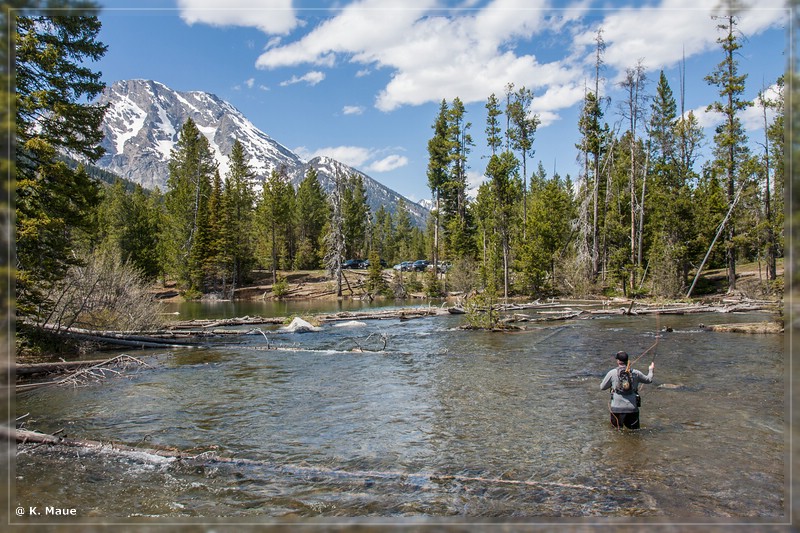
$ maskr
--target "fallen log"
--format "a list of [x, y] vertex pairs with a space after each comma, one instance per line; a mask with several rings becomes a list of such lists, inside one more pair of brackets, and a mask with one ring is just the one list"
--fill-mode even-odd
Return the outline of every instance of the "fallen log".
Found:
[[109, 367], [116, 366], [126, 367], [132, 364], [150, 367], [139, 359], [123, 354], [107, 360], [93, 361], [93, 365], [83, 367], [61, 379], [46, 382], [32, 383], [18, 385], [14, 388], [17, 393], [29, 391], [56, 385], [70, 384], [75, 386], [90, 381], [99, 381], [106, 377], [106, 372], [112, 373], [119, 376], [122, 373]]
[[540, 481], [530, 479], [522, 480], [510, 479], [506, 477], [487, 477], [440, 473], [366, 470], [354, 470], [350, 471], [320, 466], [281, 464], [258, 460], [220, 456], [211, 451], [194, 454], [173, 448], [136, 447], [120, 443], [68, 438], [21, 429], [13, 429], [6, 426], [0, 426], [0, 438], [23, 445], [32, 443], [53, 446], [62, 446], [70, 448], [79, 448], [131, 455], [141, 458], [143, 454], [165, 458], [179, 464], [225, 464], [258, 467], [275, 473], [294, 477], [303, 476], [315, 481], [321, 476], [342, 480], [381, 480], [413, 485], [415, 489], [437, 490], [438, 485], [445, 483], [475, 483], [489, 485], [499, 485], [533, 487], [553, 487], [593, 492], [599, 491], [608, 492], [611, 488], [572, 483]]
[[15, 365], [15, 373], [17, 377], [53, 373], [61, 373], [95, 365], [107, 361], [103, 359], [101, 360], [73, 361], [66, 361], [42, 363], [20, 364]]

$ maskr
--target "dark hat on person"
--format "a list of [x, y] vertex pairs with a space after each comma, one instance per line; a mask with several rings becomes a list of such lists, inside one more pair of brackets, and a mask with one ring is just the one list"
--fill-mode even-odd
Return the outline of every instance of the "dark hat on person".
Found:
[[627, 353], [623, 351], [620, 351], [616, 353], [615, 358], [623, 363], [627, 363], [629, 357]]

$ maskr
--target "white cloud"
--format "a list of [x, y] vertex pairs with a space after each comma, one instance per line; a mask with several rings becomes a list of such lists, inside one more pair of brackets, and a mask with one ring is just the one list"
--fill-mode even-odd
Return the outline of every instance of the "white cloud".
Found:
[[[745, 130], [749, 132], [763, 130], [764, 126], [764, 111], [756, 98], [751, 106], [741, 111], [738, 116]], [[692, 110], [698, 121], [699, 126], [703, 128], [714, 128], [725, 120], [724, 115], [712, 110], [708, 112], [705, 106]], [[777, 98], [778, 90], [777, 84], [774, 84], [765, 90], [765, 96], [768, 100]], [[771, 124], [777, 114], [773, 109], [767, 108], [766, 118], [768, 124]], [[685, 112], [688, 116], [689, 111]]]
[[[716, 41], [719, 36], [718, 23], [712, 16], [718, 13], [717, 2], [699, 2], [695, 0], [661, 0], [656, 6], [619, 9], [608, 15], [594, 27], [588, 28], [574, 37], [576, 45], [586, 47], [585, 64], [593, 64], [595, 59], [595, 40], [598, 28], [604, 29], [602, 34], [606, 47], [603, 58], [606, 65], [612, 68], [611, 78], [623, 76], [626, 68], [633, 67], [639, 59], [643, 59], [644, 66], [651, 71], [672, 67], [680, 62], [684, 56], [689, 57], [719, 46]], [[783, 0], [744, 0], [745, 9], [741, 12], [738, 28], [745, 36], [753, 35], [780, 24], [789, 17]]]
[[408, 162], [408, 157], [394, 154], [382, 157], [388, 150], [384, 149], [379, 150], [365, 147], [345, 145], [343, 146], [327, 147], [311, 150], [306, 147], [299, 147], [292, 150], [305, 160], [309, 160], [321, 156], [329, 157], [347, 165], [366, 172], [373, 172], [377, 173], [388, 172], [406, 166]]
[[345, 115], [359, 115], [363, 114], [364, 110], [363, 106], [353, 106], [347, 105], [343, 107], [342, 112]]
[[[268, 49], [257, 60], [256, 67], [269, 69], [304, 64], [329, 64], [334, 56], [363, 66], [356, 75], [363, 76], [373, 68], [389, 68], [393, 73], [390, 81], [376, 97], [376, 107], [387, 112], [404, 105], [415, 105], [458, 97], [466, 103], [482, 101], [492, 92], [500, 94], [508, 80], [535, 90], [555, 85], [573, 87], [582, 76], [579, 69], [559, 63], [540, 64], [534, 55], [518, 55], [507, 47], [516, 37], [529, 38], [552, 27], [554, 22], [545, 18], [546, 1], [495, 0], [483, 9], [457, 10], [449, 14], [431, 8], [437, 7], [436, 0], [415, 0], [400, 8], [387, 7], [382, 0], [363, 0], [352, 3], [296, 41]], [[563, 24], [563, 16], [555, 25]]]
[[326, 156], [353, 167], [358, 168], [363, 166], [371, 157], [372, 151], [367, 148], [355, 146], [340, 146], [336, 147], [325, 147], [311, 151], [304, 147], [293, 150], [297, 153], [305, 160], [309, 160], [315, 157]]
[[288, 80], [286, 80], [280, 83], [281, 86], [287, 86], [295, 84], [304, 82], [311, 86], [316, 85], [325, 79], [325, 73], [318, 71], [311, 71], [302, 76], [294, 76]]
[[299, 25], [299, 21], [292, 6], [292, 0], [226, 0], [224, 7], [220, 6], [219, 0], [177, 0], [181, 18], [188, 24], [203, 23], [215, 26], [239, 26], [254, 27], [268, 34], [285, 34]]
[[255, 81], [254, 78], [249, 78], [249, 79], [245, 81], [245, 85], [249, 88], [252, 89], [254, 85]]
[[404, 156], [394, 154], [373, 162], [367, 167], [367, 171], [379, 173], [387, 172], [406, 166], [408, 163], [408, 158]]

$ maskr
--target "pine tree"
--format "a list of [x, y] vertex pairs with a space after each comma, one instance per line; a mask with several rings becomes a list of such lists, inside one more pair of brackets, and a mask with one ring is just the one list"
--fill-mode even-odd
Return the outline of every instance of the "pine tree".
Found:
[[585, 200], [583, 209], [581, 214], [584, 245], [589, 251], [590, 277], [593, 281], [599, 275], [601, 262], [600, 249], [601, 240], [600, 230], [602, 221], [599, 209], [605, 198], [605, 182], [600, 175], [601, 167], [600, 163], [607, 150], [609, 132], [607, 127], [603, 123], [603, 113], [599, 101], [594, 93], [590, 92], [586, 94], [578, 126], [582, 137], [580, 148], [584, 156], [583, 196]]
[[177, 143], [171, 152], [167, 190], [165, 194], [165, 218], [161, 238], [163, 242], [167, 272], [173, 275], [180, 286], [193, 294], [203, 289], [203, 265], [208, 257], [209, 247], [208, 236], [208, 202], [211, 191], [211, 180], [217, 168], [208, 140], [201, 134], [196, 125], [191, 119], [187, 119], [180, 132]]
[[440, 254], [442, 219], [442, 199], [448, 179], [449, 165], [448, 117], [449, 108], [446, 101], [442, 100], [438, 114], [432, 127], [434, 131], [433, 137], [428, 141], [428, 148], [429, 158], [427, 170], [428, 183], [434, 202], [434, 207], [432, 211], [433, 219], [433, 245], [432, 255], [434, 265], [438, 265]]
[[490, 217], [490, 226], [497, 235], [497, 241], [500, 246], [500, 254], [503, 277], [503, 295], [506, 299], [509, 295], [511, 256], [511, 245], [514, 234], [514, 228], [519, 226], [519, 222], [515, 216], [516, 208], [522, 195], [518, 171], [519, 162], [510, 151], [504, 151], [498, 156], [492, 156], [487, 166], [486, 175], [489, 181], [491, 195], [483, 201], [490, 202], [488, 206], [482, 209]]
[[303, 269], [314, 269], [321, 268], [324, 253], [321, 253], [322, 238], [326, 222], [329, 217], [327, 199], [319, 181], [315, 168], [310, 168], [298, 188], [296, 198], [296, 208], [295, 212], [298, 244], [298, 251], [295, 263], [296, 268]]
[[227, 275], [230, 280], [229, 292], [233, 294], [237, 287], [241, 286], [255, 263], [255, 251], [253, 222], [256, 196], [253, 189], [255, 176], [246, 161], [244, 149], [241, 143], [237, 140], [233, 144], [229, 160], [229, 167], [226, 175], [222, 200], [223, 224], [221, 231], [222, 252]]
[[16, 279], [17, 315], [34, 317], [47, 310], [46, 294], [53, 285], [63, 278], [70, 266], [77, 263], [76, 240], [81, 233], [93, 231], [91, 213], [100, 201], [98, 184], [87, 175], [83, 166], [71, 170], [58, 156], [66, 154], [92, 163], [102, 155], [100, 126], [106, 107], [88, 103], [102, 91], [101, 73], [90, 70], [89, 63], [101, 59], [107, 47], [97, 40], [101, 25], [91, 8], [72, 11], [63, 16], [17, 16], [14, 36], [16, 79], [16, 242], [17, 275]]
[[293, 228], [292, 224], [294, 201], [294, 192], [283, 167], [272, 171], [268, 179], [264, 184], [261, 198], [258, 207], [258, 221], [256, 225], [256, 230], [259, 236], [261, 263], [271, 269], [273, 285], [277, 282], [277, 272], [283, 262], [287, 262], [290, 246], [287, 237]]
[[[715, 140], [715, 151], [717, 168], [725, 176], [728, 204], [732, 206], [735, 198], [739, 171], [743, 161], [747, 156], [746, 139], [741, 121], [738, 114], [752, 104], [748, 101], [742, 98], [747, 74], [738, 74], [737, 52], [741, 47], [737, 30], [738, 18], [732, 13], [722, 18], [718, 28], [724, 34], [716, 41], [721, 44], [724, 52], [724, 58], [713, 72], [705, 78], [708, 83], [718, 87], [721, 100], [710, 105], [707, 109], [721, 113], [724, 117], [722, 124], [716, 128]], [[729, 290], [736, 289], [736, 251], [735, 240], [737, 231], [736, 216], [728, 222], [725, 241], [726, 250]]]
[[496, 155], [497, 152], [502, 144], [501, 131], [498, 118], [502, 113], [499, 108], [499, 102], [494, 93], [489, 98], [486, 105], [487, 113], [487, 125], [485, 130], [487, 137], [487, 144], [491, 150], [491, 155]]
[[527, 157], [533, 155], [533, 144], [535, 132], [540, 122], [538, 115], [531, 115], [531, 107], [533, 100], [533, 93], [523, 86], [515, 93], [507, 110], [511, 123], [511, 129], [509, 133], [511, 141], [511, 147], [519, 152], [522, 165], [522, 188], [523, 210], [523, 240], [525, 237], [525, 226], [527, 219]]
[[347, 178], [342, 194], [342, 206], [343, 228], [345, 243], [345, 254], [347, 258], [364, 259], [368, 252], [368, 230], [370, 225], [371, 213], [367, 201], [366, 190], [361, 176], [356, 173]]

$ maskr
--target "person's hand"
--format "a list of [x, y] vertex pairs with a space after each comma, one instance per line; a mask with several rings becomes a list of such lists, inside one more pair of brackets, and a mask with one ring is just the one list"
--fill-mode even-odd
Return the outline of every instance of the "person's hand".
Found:
[[649, 370], [652, 371], [654, 368], [655, 364], [656, 363], [652, 362], [651, 363], [649, 366]]

